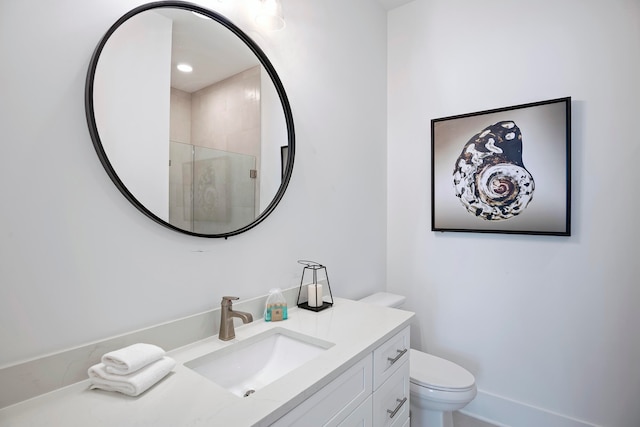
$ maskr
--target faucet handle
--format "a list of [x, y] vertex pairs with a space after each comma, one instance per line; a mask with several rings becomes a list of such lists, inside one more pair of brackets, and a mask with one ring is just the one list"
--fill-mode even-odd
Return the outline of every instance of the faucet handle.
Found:
[[222, 299], [221, 304], [223, 305], [227, 305], [231, 306], [233, 300], [238, 300], [239, 298], [240, 297], [230, 296], [223, 296]]

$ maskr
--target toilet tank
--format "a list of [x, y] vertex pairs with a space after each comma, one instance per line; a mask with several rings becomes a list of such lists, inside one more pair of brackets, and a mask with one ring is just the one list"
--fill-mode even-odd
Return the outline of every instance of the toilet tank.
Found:
[[381, 306], [396, 308], [401, 308], [406, 300], [405, 296], [384, 292], [379, 292], [363, 298], [359, 301], [374, 305]]

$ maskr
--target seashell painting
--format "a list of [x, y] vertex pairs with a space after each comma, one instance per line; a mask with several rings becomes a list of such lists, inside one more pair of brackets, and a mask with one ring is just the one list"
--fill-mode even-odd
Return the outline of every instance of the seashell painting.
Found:
[[453, 182], [456, 195], [468, 212], [475, 216], [488, 221], [497, 221], [509, 219], [523, 212], [532, 200], [535, 188], [535, 183], [533, 177], [523, 164], [522, 153], [523, 144], [521, 131], [514, 121], [500, 121], [476, 134], [465, 144], [460, 155], [456, 160], [453, 172]]

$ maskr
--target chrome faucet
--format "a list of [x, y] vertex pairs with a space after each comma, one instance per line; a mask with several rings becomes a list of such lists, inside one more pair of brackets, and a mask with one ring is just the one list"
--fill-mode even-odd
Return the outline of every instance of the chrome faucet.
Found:
[[238, 297], [228, 296], [223, 296], [221, 303], [221, 315], [219, 335], [219, 340], [227, 341], [235, 338], [235, 333], [233, 317], [237, 317], [241, 319], [244, 324], [251, 323], [253, 320], [252, 314], [247, 312], [233, 311], [232, 308], [232, 301], [240, 299]]

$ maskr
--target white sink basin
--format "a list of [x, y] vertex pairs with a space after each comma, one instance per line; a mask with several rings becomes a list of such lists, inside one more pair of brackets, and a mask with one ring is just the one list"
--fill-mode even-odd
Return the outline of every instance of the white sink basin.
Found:
[[236, 395], [240, 397], [246, 397], [313, 359], [335, 344], [277, 327], [267, 331], [185, 363], [185, 366], [195, 371]]

